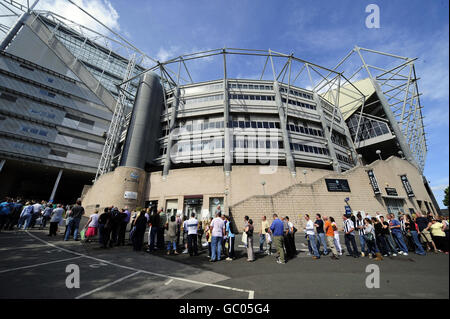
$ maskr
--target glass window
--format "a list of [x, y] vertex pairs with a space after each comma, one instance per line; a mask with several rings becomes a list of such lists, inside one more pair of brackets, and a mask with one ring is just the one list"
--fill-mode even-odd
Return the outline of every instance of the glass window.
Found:
[[262, 128], [263, 126], [262, 122], [257, 122], [257, 126], [258, 128]]
[[269, 129], [269, 125], [268, 122], [263, 122], [263, 127], [267, 129], [268, 127]]
[[301, 144], [299, 144], [299, 150], [303, 152], [304, 150], [304, 146]]
[[300, 131], [298, 126], [295, 126], [295, 132], [299, 132]]
[[253, 128], [257, 128], [257, 123], [254, 121], [251, 122], [251, 127]]
[[238, 121], [234, 121], [232, 122], [233, 124], [233, 128], [235, 128], [239, 126]]
[[266, 96], [261, 96], [261, 100], [265, 101], [266, 100]]
[[275, 127], [278, 129], [280, 129], [280, 124], [277, 122], [275, 122]]
[[313, 149], [314, 153], [318, 154], [318, 148], [314, 146]]
[[247, 121], [245, 123], [245, 128], [250, 128], [250, 123], [251, 122]]
[[254, 86], [251, 84], [249, 84], [249, 89], [254, 89]]
[[249, 98], [249, 96], [247, 95], [243, 95], [243, 99], [248, 100]]
[[255, 98], [255, 100], [259, 100], [262, 98], [258, 95], [256, 95]]
[[266, 148], [269, 149], [270, 149], [271, 145], [270, 140], [267, 140], [266, 143]]
[[294, 132], [295, 130], [295, 126], [293, 124], [289, 124], [289, 130]]
[[295, 143], [294, 145], [295, 151], [299, 151], [300, 149], [299, 148], [299, 144]]
[[250, 100], [255, 100], [255, 96], [253, 95], [248, 96], [250, 97]]
[[269, 122], [269, 127], [271, 128], [275, 128], [275, 123], [273, 122]]
[[299, 128], [301, 133], [305, 134], [305, 131], [303, 127], [301, 125]]
[[245, 126], [245, 125], [244, 121], [239, 121], [239, 128], [244, 128]]
[[241, 99], [239, 100], [243, 99], [243, 95], [238, 95], [238, 99]]

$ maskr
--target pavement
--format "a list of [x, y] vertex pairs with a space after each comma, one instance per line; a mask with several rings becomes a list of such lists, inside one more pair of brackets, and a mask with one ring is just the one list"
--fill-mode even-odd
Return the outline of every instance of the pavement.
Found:
[[[275, 257], [257, 253], [255, 262], [247, 262], [245, 249], [237, 237], [235, 248], [238, 257], [232, 261], [209, 262], [207, 246], [195, 257], [184, 254], [167, 256], [163, 250], [151, 254], [133, 251], [131, 245], [102, 250], [97, 242], [63, 241], [61, 233], [55, 237], [47, 237], [48, 230], [33, 229], [28, 231], [0, 231], [0, 299], [21, 298], [98, 298], [205, 299], [278, 299], [328, 298], [332, 299], [363, 298], [400, 298], [404, 299], [449, 298], [449, 256], [442, 253], [419, 256], [412, 253], [407, 256], [388, 257], [379, 262], [366, 257], [356, 258], [342, 256], [338, 261], [326, 256], [314, 261], [307, 253], [306, 241], [301, 233], [296, 236], [297, 256], [284, 264], [276, 264]], [[79, 266], [80, 288], [67, 288], [66, 281], [71, 272], [65, 270], [68, 265]], [[377, 265], [379, 270], [379, 288], [367, 289], [366, 282], [372, 273], [367, 265]], [[259, 238], [255, 236], [255, 252], [257, 244]]]

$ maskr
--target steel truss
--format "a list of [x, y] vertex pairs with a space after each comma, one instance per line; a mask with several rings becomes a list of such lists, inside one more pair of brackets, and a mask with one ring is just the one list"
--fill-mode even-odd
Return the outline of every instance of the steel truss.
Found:
[[[330, 165], [337, 171], [341, 171], [341, 165], [337, 159], [333, 144], [331, 139], [334, 129], [333, 125], [335, 117], [343, 118], [339, 106], [340, 89], [344, 85], [350, 85], [357, 94], [356, 100], [365, 101], [366, 97], [340, 72], [296, 57], [292, 54], [285, 54], [270, 50], [258, 50], [235, 48], [221, 48], [182, 55], [157, 64], [117, 86], [132, 96], [133, 92], [127, 91], [124, 86], [131, 81], [135, 80], [147, 72], [154, 72], [160, 75], [165, 92], [164, 96], [170, 91], [177, 92], [180, 86], [213, 80], [223, 80], [224, 86], [224, 112], [225, 124], [229, 121], [228, 81], [234, 77], [229, 77], [232, 57], [259, 58], [262, 68], [254, 80], [273, 80], [276, 99], [281, 123], [286, 123], [291, 107], [288, 102], [292, 95], [290, 89], [298, 88], [308, 91], [313, 95], [322, 119], [322, 128], [327, 139], [326, 146], [329, 150], [332, 158]], [[223, 67], [223, 77], [210, 79], [200, 78], [195, 82], [187, 64], [200, 61], [206, 63], [215, 57], [222, 58], [223, 63], [216, 63], [215, 67]], [[283, 140], [286, 153], [286, 160], [292, 173], [295, 174], [295, 168], [293, 158], [290, 152], [289, 135], [285, 125], [279, 125], [283, 131]], [[172, 130], [175, 125], [172, 115], [169, 126], [169, 141], [163, 170], [165, 176], [168, 172], [170, 163], [170, 148], [172, 141]], [[346, 124], [342, 125], [346, 131], [348, 145], [350, 145], [347, 155], [351, 158], [354, 164], [358, 164], [356, 150], [350, 137]], [[230, 164], [226, 161], [231, 157], [230, 135], [225, 131], [225, 172], [230, 171]], [[329, 127], [322, 112], [324, 108], [330, 113], [332, 120]], [[175, 112], [183, 103], [176, 92]], [[177, 66], [177, 72], [171, 72], [168, 66]], [[271, 75], [266, 73], [267, 65], [271, 67]], [[168, 110], [167, 101], [165, 100], [165, 109]], [[253, 78], [244, 76], [239, 78], [251, 79]], [[280, 101], [283, 96], [285, 102]]]
[[[414, 63], [417, 58], [410, 58], [355, 46], [336, 66], [333, 70], [344, 70], [353, 69], [354, 73], [353, 72], [349, 79], [355, 78], [360, 79], [368, 77], [372, 83], [377, 94], [378, 99], [395, 134], [401, 150], [408, 160], [423, 172], [424, 168], [427, 150], [427, 142], [424, 127], [422, 109], [420, 98], [421, 94], [418, 85], [419, 78], [417, 78]], [[362, 116], [364, 108], [369, 106], [362, 103], [360, 111]]]

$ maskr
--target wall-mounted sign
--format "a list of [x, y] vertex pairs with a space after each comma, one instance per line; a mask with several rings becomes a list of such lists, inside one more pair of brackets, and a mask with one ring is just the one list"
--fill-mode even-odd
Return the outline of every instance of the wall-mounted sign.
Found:
[[413, 197], [415, 196], [411, 186], [406, 175], [401, 175], [401, 179], [406, 192], [408, 196], [409, 197]]
[[139, 178], [139, 174], [136, 172], [131, 172], [130, 177], [133, 179], [138, 179]]
[[124, 194], [124, 198], [127, 199], [135, 199], [133, 200], [137, 199], [137, 194], [138, 196], [137, 192], [125, 191]]
[[398, 196], [398, 194], [395, 188], [385, 188], [386, 192], [387, 195], [392, 196]]
[[348, 180], [344, 179], [325, 179], [326, 185], [329, 192], [350, 192], [350, 188], [348, 182]]
[[381, 194], [377, 180], [374, 174], [373, 170], [369, 170], [367, 173], [372, 187], [375, 194], [376, 195]]

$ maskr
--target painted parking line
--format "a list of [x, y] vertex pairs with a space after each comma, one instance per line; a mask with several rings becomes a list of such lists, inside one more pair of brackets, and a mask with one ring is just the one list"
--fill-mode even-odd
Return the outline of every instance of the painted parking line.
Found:
[[72, 260], [84, 257], [82, 256], [78, 256], [76, 257], [75, 257], [64, 259], [54, 261], [43, 263], [31, 265], [20, 267], [9, 269], [4, 270], [0, 271], [0, 274], [3, 273], [19, 270], [23, 269], [39, 267], [40, 266], [56, 263]]
[[47, 245], [43, 244], [39, 245], [31, 244], [30, 245], [18, 247], [4, 247], [0, 248], [0, 251], [18, 250], [24, 249], [37, 248], [43, 247], [47, 247]]
[[228, 290], [239, 292], [243, 292], [248, 293], [248, 299], [254, 299], [254, 290], [249, 290], [243, 289], [209, 283], [202, 282], [188, 279], [165, 275], [131, 267], [118, 264], [105, 260], [94, 257], [84, 254], [60, 247], [54, 244], [48, 242], [26, 231], [27, 234], [37, 240], [55, 248], [65, 251], [72, 254], [98, 261], [99, 262], [105, 263], [121, 268], [131, 270], [135, 272], [138, 272], [164, 278], [176, 280], [202, 286], [206, 286]]
[[141, 271], [136, 271], [138, 272], [135, 272], [126, 276], [120, 278], [110, 283], [106, 284], [102, 286], [92, 290], [81, 295], [76, 297], [75, 299], [80, 299], [87, 296], [116, 284], [124, 280], [134, 276], [141, 273]]
[[172, 282], [173, 282], [173, 279], [171, 279], [169, 280], [163, 284], [167, 286], [168, 285]]

